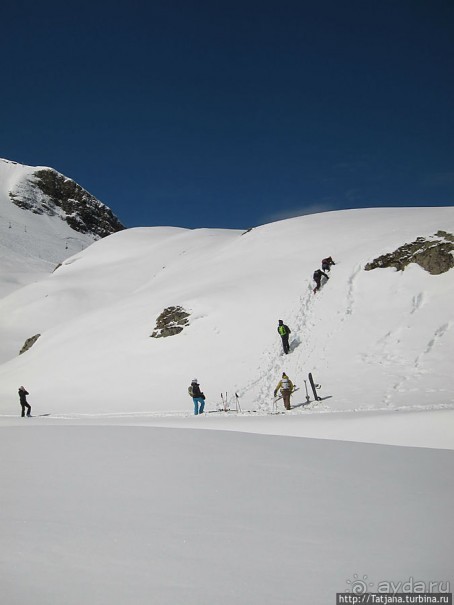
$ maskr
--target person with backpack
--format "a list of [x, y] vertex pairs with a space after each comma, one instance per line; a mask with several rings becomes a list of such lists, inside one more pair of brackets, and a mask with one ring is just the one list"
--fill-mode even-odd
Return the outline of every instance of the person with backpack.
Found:
[[193, 379], [190, 386], [188, 388], [188, 394], [192, 397], [194, 405], [194, 415], [198, 415], [203, 413], [205, 404], [205, 395], [201, 390], [199, 385], [197, 379]]
[[321, 267], [322, 267], [322, 271], [326, 271], [330, 272], [330, 267], [335, 264], [331, 256], [322, 260]]
[[278, 390], [280, 390], [286, 411], [291, 409], [290, 400], [291, 394], [294, 388], [294, 386], [292, 382], [286, 374], [287, 373], [283, 372], [282, 377], [274, 391], [274, 397], [276, 398]]
[[316, 286], [313, 290], [314, 295], [320, 288], [321, 286], [321, 279], [323, 275], [328, 281], [329, 277], [322, 270], [318, 269], [314, 272], [313, 277], [314, 281], [316, 282]]
[[[20, 403], [22, 410], [21, 417], [25, 417], [25, 415], [30, 418], [31, 414], [31, 407], [28, 403], [26, 397], [28, 395], [29, 395], [28, 391], [23, 387], [25, 386], [20, 386], [18, 391], [20, 402]], [[27, 407], [27, 414], [25, 411]]]
[[279, 319], [278, 323], [278, 327], [277, 329], [280, 336], [281, 336], [284, 354], [288, 354], [290, 349], [289, 342], [289, 336], [291, 332], [290, 328], [282, 322], [284, 321]]

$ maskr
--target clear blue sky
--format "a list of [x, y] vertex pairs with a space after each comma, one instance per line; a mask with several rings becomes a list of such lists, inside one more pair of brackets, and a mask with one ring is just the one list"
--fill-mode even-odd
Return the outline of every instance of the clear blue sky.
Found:
[[453, 0], [335, 0], [323, 1], [179, 0], [112, 2], [33, 2], [16, 0], [2, 4], [0, 124], [0, 157], [32, 165], [48, 165], [69, 176], [109, 206], [127, 226], [171, 225], [175, 226], [243, 228], [310, 211], [373, 206], [452, 205], [454, 201], [454, 4]]

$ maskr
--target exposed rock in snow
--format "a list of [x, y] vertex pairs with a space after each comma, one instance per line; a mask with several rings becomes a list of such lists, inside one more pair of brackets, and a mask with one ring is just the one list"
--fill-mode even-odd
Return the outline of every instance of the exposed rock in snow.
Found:
[[191, 315], [179, 306], [172, 306], [165, 309], [157, 318], [156, 327], [151, 336], [154, 338], [166, 337], [180, 333], [189, 323], [188, 318]]
[[62, 220], [66, 221], [71, 228], [81, 233], [104, 237], [125, 228], [111, 210], [75, 182], [54, 170], [49, 168], [38, 169], [18, 183], [14, 189], [8, 192], [12, 202], [24, 210], [29, 210], [35, 214], [46, 214], [50, 216], [59, 216]]
[[36, 342], [41, 335], [42, 334], [37, 334], [27, 339], [24, 344], [19, 353], [20, 355], [24, 353], [30, 349]]
[[417, 263], [424, 269], [433, 275], [438, 275], [446, 272], [454, 266], [454, 236], [444, 231], [439, 231], [431, 238], [418, 237], [414, 242], [403, 245], [393, 252], [381, 256], [364, 266], [367, 271], [377, 268], [386, 268], [393, 267], [402, 272], [410, 263]]

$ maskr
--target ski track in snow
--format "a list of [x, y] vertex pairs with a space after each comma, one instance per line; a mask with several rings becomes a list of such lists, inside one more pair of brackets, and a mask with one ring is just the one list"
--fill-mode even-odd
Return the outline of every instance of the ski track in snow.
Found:
[[425, 297], [423, 292], [418, 293], [420, 294], [414, 296], [412, 300], [412, 308], [409, 314], [413, 314], [417, 311], [424, 305], [425, 301]]
[[434, 348], [438, 342], [447, 332], [450, 328], [453, 322], [449, 322], [444, 324], [437, 329], [434, 334], [433, 338], [430, 340], [422, 354], [417, 357], [414, 365], [419, 366], [423, 357], [431, 353]]
[[291, 380], [302, 389], [303, 385], [298, 383], [295, 377], [301, 375], [307, 359], [313, 349], [308, 349], [308, 343], [311, 343], [310, 334], [314, 328], [313, 315], [314, 296], [310, 285], [308, 283], [306, 293], [301, 296], [293, 309], [284, 315], [284, 321], [291, 329], [290, 346], [290, 352], [287, 356], [283, 352], [281, 340], [276, 330], [276, 336], [274, 342], [263, 356], [265, 360], [258, 368], [259, 378], [245, 388], [244, 393], [259, 385], [259, 392], [255, 400], [259, 410], [269, 412], [273, 405], [273, 392], [284, 371], [288, 374]]
[[[325, 296], [329, 295], [330, 282], [325, 283], [317, 294], [313, 294], [310, 282], [305, 292], [291, 311], [284, 315], [284, 320], [292, 330], [290, 342], [291, 348], [289, 355], [283, 354], [281, 343], [278, 336], [273, 344], [264, 352], [262, 360], [258, 367], [258, 377], [240, 390], [241, 397], [250, 392], [256, 393], [253, 403], [257, 406], [258, 411], [269, 413], [273, 406], [273, 391], [284, 370], [301, 390], [292, 398], [296, 401], [303, 401], [305, 397], [305, 389], [301, 377], [306, 377], [311, 370], [316, 377], [329, 369], [326, 366], [326, 356], [331, 340], [342, 328], [344, 323], [353, 316], [355, 307], [355, 282], [362, 269], [362, 265], [356, 265], [344, 285], [336, 283], [341, 292], [338, 296], [337, 322], [324, 322], [318, 311]], [[407, 331], [412, 329], [410, 325], [401, 325], [385, 334], [376, 344], [375, 350], [363, 355], [360, 359], [365, 363], [402, 369], [402, 374], [386, 389], [382, 401], [383, 409], [388, 409], [392, 406], [396, 393], [410, 391], [404, 387], [425, 373], [424, 366], [426, 360], [441, 338], [446, 335], [451, 326], [451, 322], [440, 326], [429, 341], [423, 351], [413, 361], [399, 354], [400, 344]], [[413, 316], [424, 307], [426, 300], [424, 293], [420, 292], [412, 298], [409, 316]], [[319, 412], [332, 410], [321, 401], [313, 402], [309, 404], [297, 403], [298, 407], [307, 412], [316, 407]], [[318, 359], [316, 364], [311, 363], [312, 354], [318, 349]], [[307, 381], [306, 385], [312, 400], [311, 390]], [[420, 409], [434, 409], [429, 404]], [[334, 268], [329, 277], [335, 279]], [[356, 411], [369, 408], [357, 407]], [[409, 374], [408, 367], [414, 368]]]
[[[336, 283], [337, 287], [342, 289], [341, 294], [336, 297], [336, 302], [338, 305], [336, 313], [337, 322], [324, 322], [321, 315], [315, 321], [313, 326], [317, 328], [316, 337], [318, 347], [322, 346], [322, 352], [318, 359], [325, 364], [316, 364], [311, 368], [315, 372], [326, 368], [326, 353], [330, 345], [331, 340], [339, 331], [343, 329], [343, 324], [350, 319], [354, 313], [355, 303], [355, 286], [356, 280], [362, 269], [361, 265], [357, 265], [342, 287], [342, 282]], [[329, 296], [329, 290], [322, 289], [316, 296]], [[337, 279], [334, 273], [334, 278], [330, 272], [330, 278]], [[330, 282], [325, 287], [329, 289]], [[307, 361], [310, 367], [310, 357]], [[336, 270], [333, 267], [332, 272]], [[316, 343], [314, 342], [314, 350]]]
[[354, 296], [355, 285], [356, 279], [360, 273], [363, 269], [362, 265], [357, 265], [354, 269], [352, 273], [347, 281], [347, 285], [346, 306], [344, 320], [348, 316], [353, 314], [354, 310], [355, 301]]
[[[284, 370], [290, 378], [301, 390], [298, 396], [298, 400], [306, 397], [305, 389], [301, 377], [306, 377], [306, 385], [311, 399], [313, 398], [307, 378], [309, 372], [317, 373], [321, 368], [325, 359], [331, 338], [342, 328], [342, 324], [353, 314], [355, 303], [354, 291], [356, 278], [363, 267], [357, 265], [346, 282], [343, 291], [343, 296], [339, 297], [340, 306], [337, 311], [337, 322], [323, 322], [323, 318], [318, 314], [318, 309], [325, 297], [330, 295], [330, 282], [325, 280], [320, 290], [314, 295], [312, 286], [310, 282], [306, 285], [306, 290], [300, 297], [294, 308], [284, 315], [284, 322], [291, 328], [290, 349], [290, 354], [284, 355], [278, 334], [274, 343], [263, 353], [263, 361], [258, 368], [259, 377], [240, 390], [241, 396], [258, 389], [258, 393], [254, 401], [260, 411], [269, 412], [273, 406], [273, 391]], [[317, 365], [310, 361], [316, 349], [321, 347], [322, 351]], [[318, 410], [326, 409], [322, 402], [318, 401], [304, 406], [305, 411], [316, 405]], [[336, 279], [334, 268], [330, 275], [330, 279]]]
[[[423, 351], [414, 359], [413, 364], [414, 371], [410, 373], [401, 376], [401, 378], [394, 383], [384, 398], [385, 405], [390, 405], [394, 395], [397, 392], [404, 392], [410, 390], [404, 386], [411, 380], [424, 375], [426, 371], [424, 368], [427, 359], [435, 348], [440, 340], [445, 336], [452, 326], [452, 322], [448, 322], [436, 329], [433, 336], [429, 341]], [[394, 363], [400, 361], [400, 359], [395, 358]], [[414, 388], [411, 390], [417, 391], [418, 389]], [[387, 360], [392, 361], [389, 356]], [[440, 392], [434, 389], [433, 392]], [[400, 333], [400, 329], [397, 333]]]

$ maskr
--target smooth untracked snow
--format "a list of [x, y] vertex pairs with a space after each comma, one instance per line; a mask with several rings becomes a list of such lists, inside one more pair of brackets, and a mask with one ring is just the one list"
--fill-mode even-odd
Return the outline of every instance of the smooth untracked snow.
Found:
[[313, 603], [319, 605], [335, 602], [335, 593], [350, 590], [355, 576], [368, 575], [367, 585], [394, 582], [453, 582], [454, 493], [452, 479], [453, 452], [211, 431], [123, 427], [29, 426], [3, 429], [0, 443], [2, 496], [0, 577], [3, 601], [9, 605], [60, 605], [180, 604], [259, 605]]

